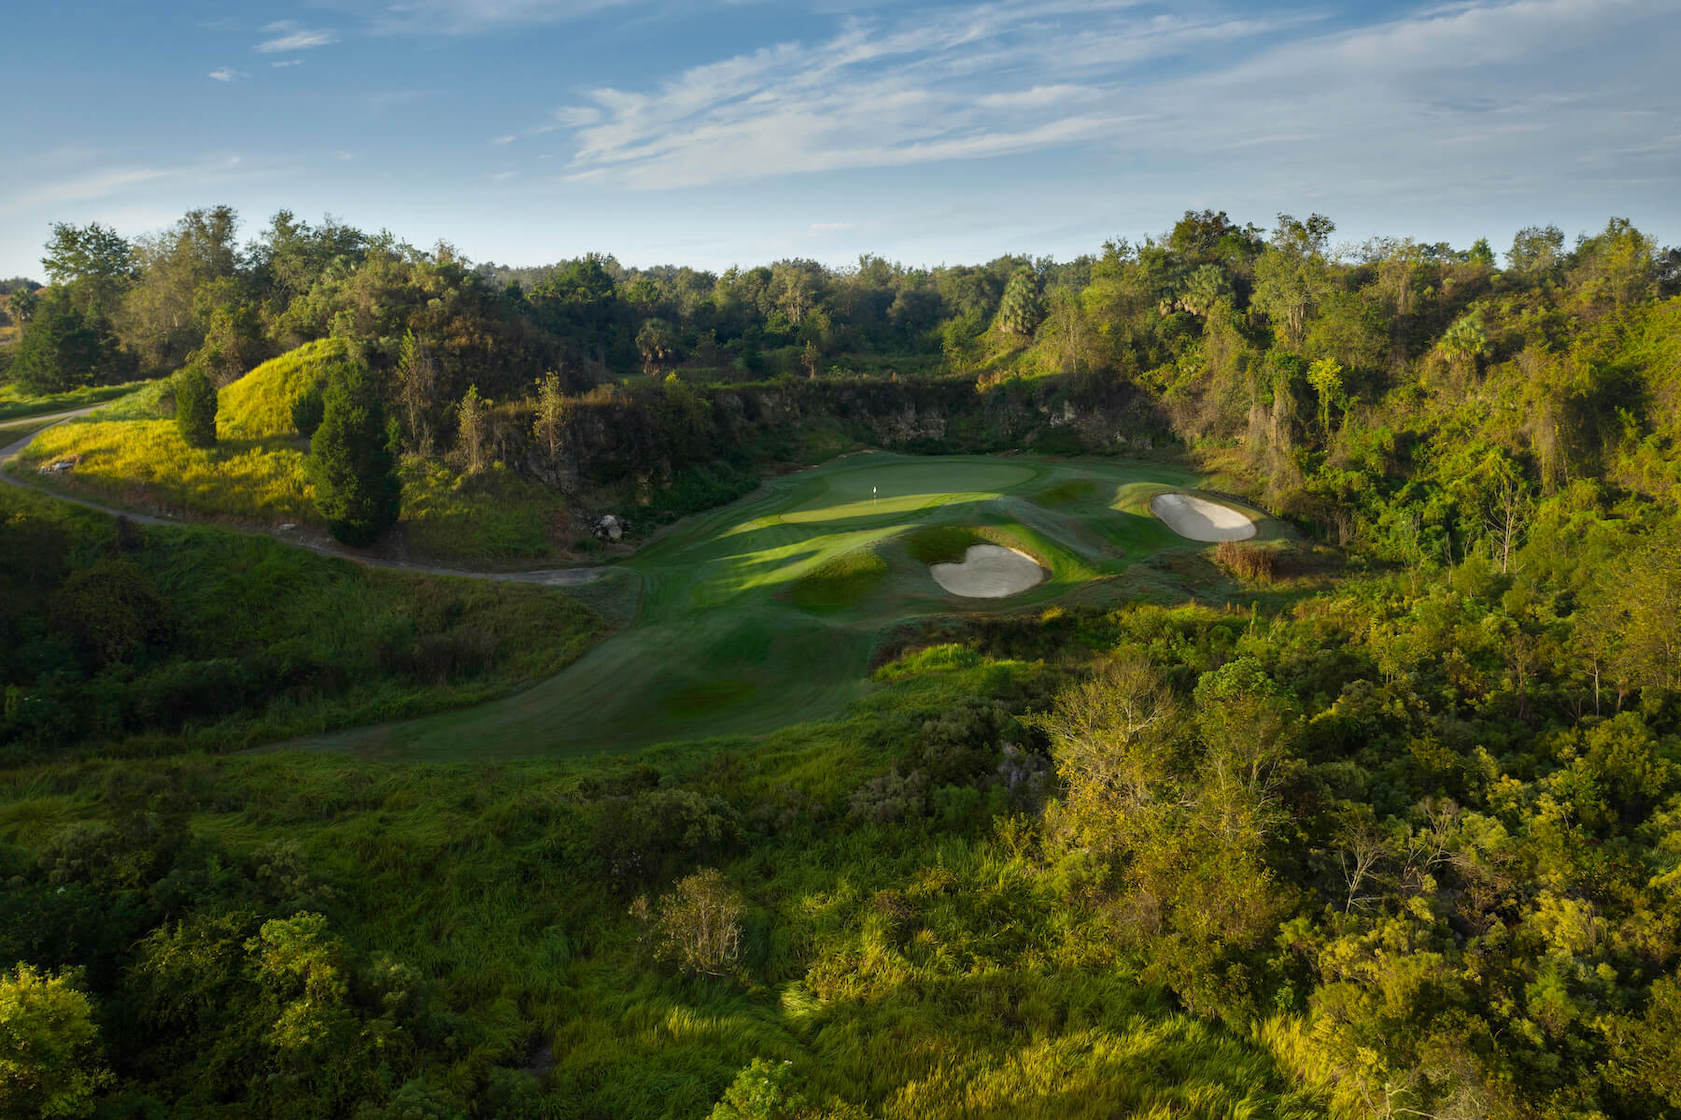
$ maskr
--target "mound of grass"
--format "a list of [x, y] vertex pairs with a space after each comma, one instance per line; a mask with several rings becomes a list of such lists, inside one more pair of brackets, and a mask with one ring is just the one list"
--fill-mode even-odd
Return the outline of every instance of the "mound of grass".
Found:
[[[247, 524], [272, 525], [288, 522], [316, 526], [321, 524], [305, 474], [306, 444], [299, 438], [224, 439], [208, 450], [188, 447], [173, 420], [72, 421], [42, 433], [20, 456], [26, 470], [39, 463], [74, 457], [77, 469], [53, 480], [53, 485], [119, 505], [179, 517], [232, 520]], [[407, 556], [446, 565], [490, 566], [542, 560], [555, 555], [549, 534], [562, 506], [554, 492], [499, 467], [469, 479], [440, 464], [410, 458], [402, 466], [403, 510], [398, 529]]]
[[218, 431], [222, 438], [255, 439], [296, 434], [292, 417], [292, 405], [312, 389], [323, 389], [326, 383], [326, 370], [329, 365], [346, 357], [345, 343], [340, 339], [324, 339], [308, 343], [260, 365], [222, 389], [219, 395]]
[[872, 549], [860, 549], [829, 560], [796, 580], [789, 590], [790, 600], [800, 609], [813, 613], [831, 613], [855, 605], [881, 584], [888, 574], [888, 564]]
[[318, 521], [303, 473], [304, 453], [301, 441], [224, 441], [207, 450], [188, 447], [172, 420], [128, 420], [101, 422], [69, 422], [41, 433], [20, 456], [25, 466], [66, 458], [77, 459], [76, 470], [53, 481], [77, 492], [149, 511], [265, 523]]
[[1093, 500], [1098, 494], [1097, 482], [1089, 479], [1069, 479], [1041, 490], [1029, 499], [1036, 504], [1049, 508], [1060, 509]]
[[704, 683], [680, 690], [665, 697], [661, 702], [666, 711], [674, 715], [684, 716], [709, 713], [742, 701], [756, 691], [752, 682], [736, 680], [718, 680]]
[[960, 526], [929, 526], [914, 530], [905, 537], [906, 550], [919, 564], [930, 565], [940, 563], [961, 563], [969, 547], [986, 541], [976, 530]]

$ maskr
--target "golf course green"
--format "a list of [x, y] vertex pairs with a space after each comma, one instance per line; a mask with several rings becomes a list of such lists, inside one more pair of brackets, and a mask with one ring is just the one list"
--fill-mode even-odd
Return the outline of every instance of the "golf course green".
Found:
[[[1071, 598], [1099, 602], [1126, 597], [1126, 570], [1162, 548], [1206, 549], [1175, 534], [1148, 511], [1152, 496], [1198, 483], [1192, 473], [1153, 463], [1008, 457], [916, 457], [867, 451], [773, 480], [745, 499], [678, 523], [610, 572], [595, 594], [636, 599], [631, 623], [556, 676], [506, 699], [450, 713], [312, 738], [288, 746], [340, 750], [381, 758], [445, 761], [496, 760], [635, 748], [658, 742], [764, 732], [796, 722], [833, 717], [868, 690], [871, 653], [886, 630], [907, 620], [957, 612], [1013, 612]], [[1032, 557], [1046, 572], [1042, 582], [1008, 598], [963, 598], [948, 593], [930, 576], [929, 563], [962, 561], [968, 545], [999, 544]]]

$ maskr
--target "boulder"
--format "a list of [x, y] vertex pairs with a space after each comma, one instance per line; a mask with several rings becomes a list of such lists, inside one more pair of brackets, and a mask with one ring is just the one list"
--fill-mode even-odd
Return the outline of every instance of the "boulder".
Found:
[[628, 523], [612, 514], [606, 514], [596, 520], [593, 526], [593, 533], [598, 539], [611, 542], [617, 542], [621, 540], [628, 528]]

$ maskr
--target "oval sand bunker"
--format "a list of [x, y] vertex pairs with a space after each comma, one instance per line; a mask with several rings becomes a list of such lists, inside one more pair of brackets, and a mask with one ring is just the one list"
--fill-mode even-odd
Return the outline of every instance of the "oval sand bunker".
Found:
[[1190, 495], [1178, 493], [1162, 493], [1151, 499], [1150, 507], [1153, 514], [1177, 534], [1191, 540], [1211, 542], [1244, 540], [1256, 535], [1256, 526], [1248, 515], [1235, 508]]
[[1019, 593], [1039, 584], [1045, 578], [1045, 572], [1035, 560], [1020, 552], [991, 543], [968, 546], [962, 563], [937, 563], [929, 566], [930, 573], [942, 588], [953, 595], [976, 598], [999, 598]]

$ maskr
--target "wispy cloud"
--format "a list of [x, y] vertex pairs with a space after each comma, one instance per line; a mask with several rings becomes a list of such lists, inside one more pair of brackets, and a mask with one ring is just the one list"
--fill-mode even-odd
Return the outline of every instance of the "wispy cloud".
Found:
[[209, 72], [208, 77], [219, 82], [228, 83], [249, 76], [244, 72], [225, 66]]
[[270, 63], [270, 67], [278, 69], [295, 67], [303, 65], [305, 60], [300, 58], [289, 59], [281, 60]]
[[178, 182], [193, 182], [196, 186], [225, 181], [242, 173], [240, 156], [227, 156], [208, 159], [185, 165], [159, 166], [134, 165], [97, 168], [54, 181], [37, 184], [31, 189], [7, 195], [0, 205], [0, 212], [19, 211], [45, 204], [59, 205], [121, 197], [130, 194], [138, 188]]
[[[1116, 167], [1220, 168], [1227, 183], [1247, 160], [1262, 196], [1301, 198], [1332, 179], [1344, 188], [1388, 191], [1435, 176], [1449, 193], [1494, 182], [1473, 149], [1502, 153], [1506, 167], [1552, 162], [1536, 145], [1535, 130], [1558, 129], [1560, 142], [1595, 151], [1614, 133], [1623, 152], [1646, 125], [1617, 114], [1651, 100], [1651, 74], [1623, 80], [1632, 42], [1650, 66], [1681, 43], [1670, 0], [1463, 0], [1352, 28], [1332, 29], [1322, 10], [1171, 9], [1143, 0], [999, 0], [978, 6], [846, 19], [824, 40], [782, 42], [692, 67], [649, 87], [599, 87], [554, 112], [550, 126], [573, 134], [570, 181], [636, 188], [684, 188], [800, 174], [1028, 154], [1073, 146]], [[1650, 161], [1670, 159], [1671, 148], [1641, 153]]]
[[369, 3], [372, 27], [379, 33], [408, 33], [458, 35], [577, 19], [607, 9], [635, 4], [640, 0], [406, 0], [398, 3]]
[[492, 138], [491, 143], [495, 145], [505, 145], [513, 143], [518, 137], [511, 134]]
[[329, 45], [338, 41], [338, 33], [329, 29], [308, 29], [293, 21], [277, 21], [264, 26], [263, 31], [273, 37], [260, 42], [254, 49], [261, 53], [280, 53], [312, 49]]
[[[1132, 69], [1161, 64], [1213, 41], [1231, 43], [1271, 33], [1284, 22], [1240, 18], [1152, 15], [1120, 0], [1000, 1], [976, 8], [938, 10], [893, 20], [849, 20], [834, 36], [817, 43], [788, 42], [692, 68], [645, 92], [603, 87], [556, 111], [554, 122], [575, 131], [574, 178], [639, 187], [698, 186], [781, 174], [904, 165], [1015, 154], [1113, 137], [1138, 114], [1117, 88]], [[1079, 15], [1080, 30], [1061, 31], [1058, 16]]]

